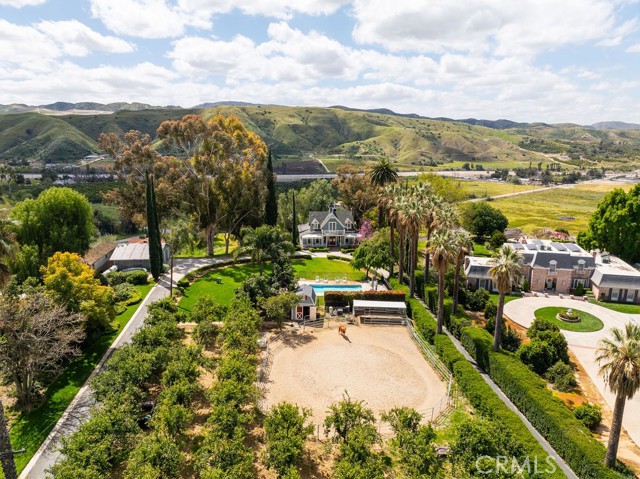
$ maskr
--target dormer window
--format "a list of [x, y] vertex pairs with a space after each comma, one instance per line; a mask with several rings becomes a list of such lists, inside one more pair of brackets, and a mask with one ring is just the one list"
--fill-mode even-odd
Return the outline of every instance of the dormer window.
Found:
[[314, 219], [311, 224], [313, 229], [316, 230], [318, 230], [320, 225], [319, 226], [319, 222], [315, 219]]
[[351, 229], [352, 227], [352, 221], [348, 219], [345, 221], [345, 225], [347, 229]]
[[578, 262], [578, 266], [577, 268], [580, 272], [584, 271], [585, 267], [585, 261], [583, 260], [579, 260]]
[[557, 263], [555, 260], [551, 260], [549, 263], [549, 270], [550, 274], [554, 274], [556, 273]]

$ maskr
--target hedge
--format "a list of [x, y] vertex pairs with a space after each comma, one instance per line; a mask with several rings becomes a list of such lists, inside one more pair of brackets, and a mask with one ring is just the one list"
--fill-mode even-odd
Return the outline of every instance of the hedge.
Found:
[[558, 453], [581, 479], [620, 479], [626, 475], [606, 468], [604, 464], [605, 448], [571, 412], [563, 402], [553, 396], [551, 392], [546, 386], [546, 382], [510, 353], [502, 352], [496, 353], [492, 351], [493, 337], [487, 332], [474, 326], [462, 329], [461, 343], [482, 369], [486, 371], [493, 380], [540, 433], [545, 437]]
[[381, 290], [379, 291], [326, 291], [324, 296], [325, 308], [332, 307], [343, 307], [349, 305], [351, 305], [354, 300], [371, 300], [388, 301], [405, 302], [405, 292], [397, 290]]
[[424, 298], [425, 302], [430, 310], [435, 313], [437, 312], [438, 299], [438, 295], [437, 286], [430, 285], [424, 288]]

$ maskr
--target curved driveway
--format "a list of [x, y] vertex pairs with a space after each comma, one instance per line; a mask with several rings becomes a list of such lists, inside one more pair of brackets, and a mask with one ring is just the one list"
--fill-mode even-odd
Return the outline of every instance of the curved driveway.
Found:
[[[605, 385], [603, 378], [599, 374], [599, 367], [595, 357], [599, 342], [603, 338], [610, 336], [609, 332], [612, 327], [622, 327], [629, 322], [640, 324], [640, 315], [620, 313], [594, 304], [579, 300], [563, 299], [558, 297], [540, 298], [527, 297], [509, 302], [505, 305], [504, 314], [512, 321], [526, 328], [530, 327], [535, 317], [535, 311], [540, 308], [552, 306], [565, 307], [585, 311], [601, 319], [605, 326], [601, 331], [587, 333], [561, 330], [567, 339], [569, 347], [583, 367], [607, 403], [612, 411], [616, 398]], [[636, 444], [640, 447], [640, 393], [631, 400], [627, 401], [623, 423], [627, 432]]]

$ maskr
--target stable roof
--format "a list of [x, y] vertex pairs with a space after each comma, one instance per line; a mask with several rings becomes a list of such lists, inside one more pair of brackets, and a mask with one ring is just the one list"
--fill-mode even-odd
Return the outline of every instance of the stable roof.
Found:
[[382, 308], [389, 309], [406, 310], [406, 303], [402, 302], [384, 301], [362, 300], [354, 300], [353, 303], [354, 313], [357, 308]]

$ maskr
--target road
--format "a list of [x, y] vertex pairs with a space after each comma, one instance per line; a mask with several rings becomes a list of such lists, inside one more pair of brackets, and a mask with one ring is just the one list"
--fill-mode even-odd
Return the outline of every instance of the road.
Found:
[[[89, 417], [91, 408], [95, 403], [89, 384], [92, 378], [103, 370], [104, 364], [114, 351], [130, 341], [133, 334], [142, 326], [147, 315], [147, 306], [153, 302], [168, 296], [170, 285], [168, 273], [151, 290], [105, 354], [85, 384], [79, 391], [47, 438], [19, 476], [19, 479], [41, 479], [47, 476], [46, 472], [60, 457], [59, 449], [62, 438], [71, 434]], [[175, 259], [173, 280], [175, 286], [176, 282], [189, 272], [206, 265], [222, 262], [225, 258]]]
[[[402, 172], [398, 172], [398, 176], [403, 177], [415, 177], [424, 174], [432, 173], [444, 177], [452, 177], [462, 179], [473, 179], [488, 178], [491, 172], [487, 171], [406, 171]], [[276, 178], [276, 182], [294, 182], [304, 180], [331, 179], [336, 178], [338, 174], [332, 173], [324, 173], [320, 174], [278, 174]]]

